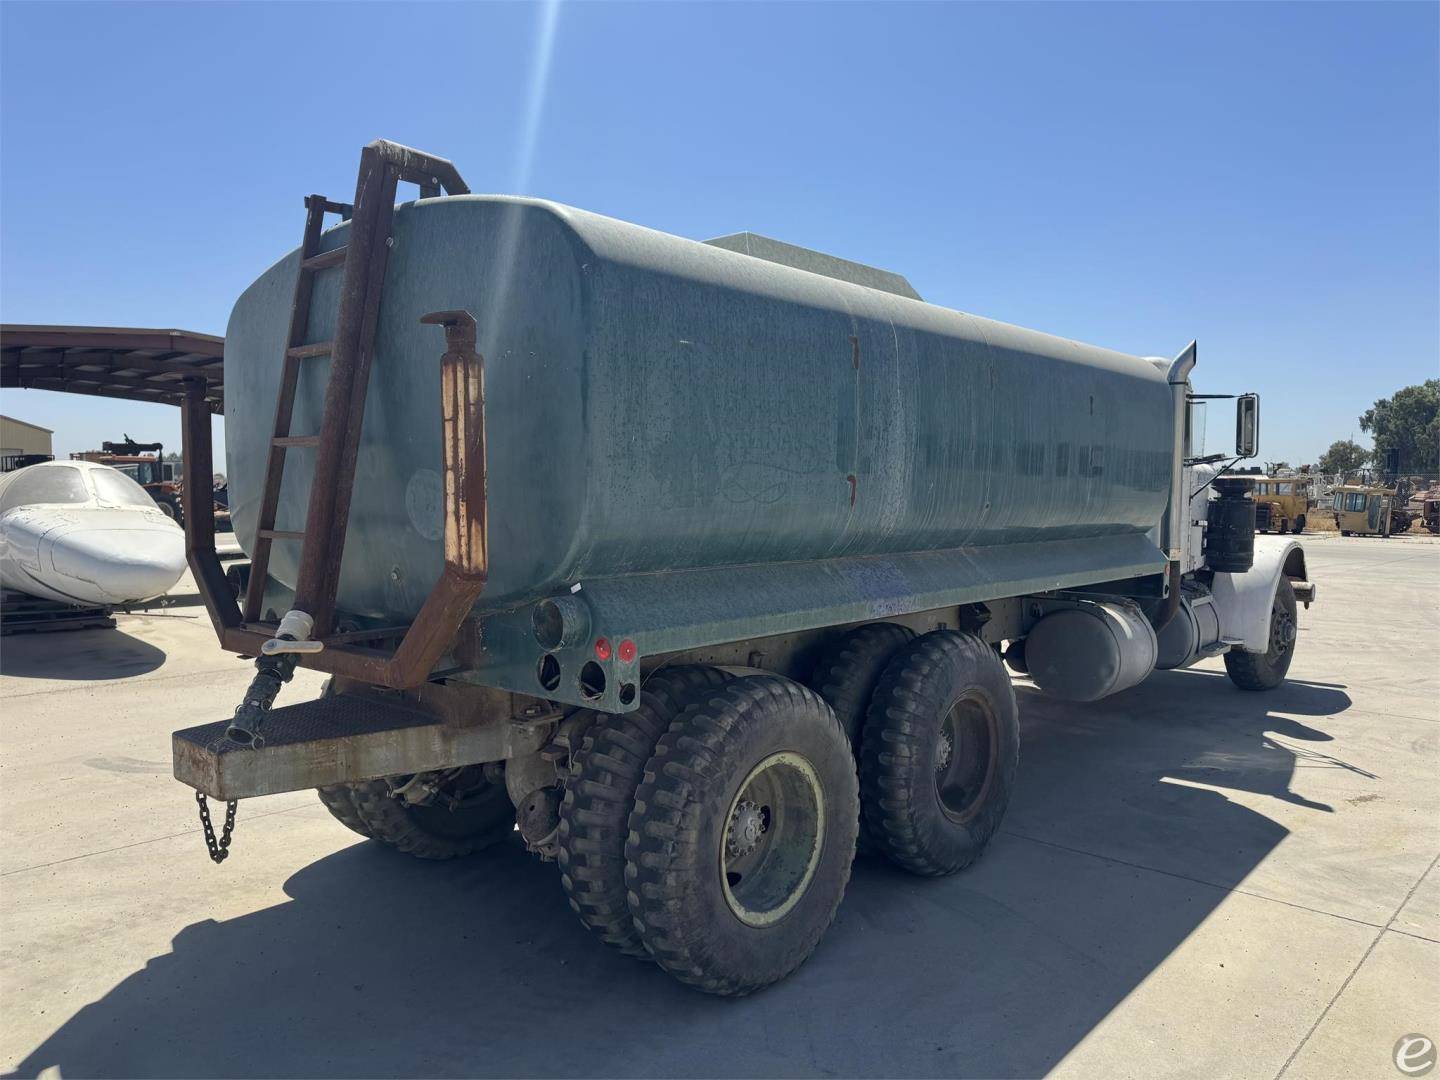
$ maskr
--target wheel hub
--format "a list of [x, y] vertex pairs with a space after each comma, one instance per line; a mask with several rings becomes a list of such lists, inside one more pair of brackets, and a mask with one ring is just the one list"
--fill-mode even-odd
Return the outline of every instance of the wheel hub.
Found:
[[948, 768], [953, 754], [953, 739], [948, 730], [942, 730], [939, 736], [935, 760], [935, 771], [939, 773], [943, 772]]
[[1296, 638], [1296, 630], [1294, 622], [1286, 612], [1276, 611], [1272, 617], [1270, 652], [1274, 654], [1281, 653], [1290, 647]]
[[814, 766], [798, 752], [779, 751], [763, 759], [747, 774], [732, 802], [720, 837], [718, 867], [721, 887], [729, 909], [742, 923], [757, 927], [774, 925], [802, 899], [819, 863], [823, 847], [825, 816], [825, 795]]
[[738, 858], [750, 854], [758, 847], [768, 827], [764, 808], [749, 800], [742, 799], [737, 803], [727, 830], [726, 848], [730, 858]]

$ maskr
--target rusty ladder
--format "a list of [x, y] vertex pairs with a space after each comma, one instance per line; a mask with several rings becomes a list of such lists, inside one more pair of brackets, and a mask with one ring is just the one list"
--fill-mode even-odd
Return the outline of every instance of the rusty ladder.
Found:
[[[419, 185], [421, 197], [466, 194], [469, 190], [450, 161], [380, 139], [362, 150], [354, 203], [347, 206], [314, 194], [304, 199], [307, 213], [268, 456], [258, 526], [242, 617], [244, 626], [258, 629], [272, 546], [276, 540], [301, 544], [293, 608], [312, 617], [314, 639], [323, 640], [332, 628], [378, 318], [389, 251], [397, 185], [403, 181]], [[312, 447], [316, 452], [304, 531], [277, 530], [276, 519], [288, 451]], [[300, 370], [305, 362], [327, 355], [331, 358], [319, 433], [292, 435], [291, 426]], [[335, 333], [331, 341], [306, 343], [315, 275], [334, 266], [344, 266]], [[326, 214], [339, 214], [351, 222], [347, 244], [325, 251], [318, 250]]]

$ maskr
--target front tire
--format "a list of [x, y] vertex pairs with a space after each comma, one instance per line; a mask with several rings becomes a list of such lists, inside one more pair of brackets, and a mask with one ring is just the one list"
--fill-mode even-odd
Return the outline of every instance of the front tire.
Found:
[[626, 849], [627, 900], [638, 932], [655, 961], [679, 980], [711, 994], [738, 996], [758, 990], [790, 974], [809, 957], [833, 920], [850, 875], [858, 823], [858, 787], [849, 741], [830, 707], [817, 694], [789, 680], [769, 675], [738, 678], [684, 710], [658, 744], [636, 797]]
[[1242, 690], [1261, 691], [1274, 689], [1283, 682], [1293, 657], [1298, 628], [1296, 602], [1293, 587], [1288, 578], [1281, 577], [1272, 604], [1268, 647], [1264, 653], [1233, 649], [1225, 654], [1224, 661], [1227, 673], [1234, 684]]
[[1292, 532], [1295, 534], [1300, 534], [1304, 532], [1306, 525], [1306, 515], [1300, 515], [1295, 521]]
[[1012, 793], [1019, 755], [1018, 712], [1010, 680], [994, 650], [974, 635], [941, 630], [923, 636], [901, 651], [887, 668], [873, 698], [864, 733], [861, 778], [862, 803], [869, 833], [892, 862], [913, 873], [933, 877], [953, 873], [973, 863], [982, 853], [1001, 822]]

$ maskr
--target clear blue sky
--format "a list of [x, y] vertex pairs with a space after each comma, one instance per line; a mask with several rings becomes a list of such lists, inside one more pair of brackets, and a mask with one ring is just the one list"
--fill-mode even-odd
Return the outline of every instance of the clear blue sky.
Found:
[[[170, 326], [223, 334], [232, 299], [300, 236], [304, 193], [350, 196], [359, 146], [383, 136], [454, 158], [473, 189], [540, 195], [697, 239], [747, 229], [905, 273], [929, 301], [1135, 353], [1174, 355], [1192, 336], [1200, 341], [1200, 389], [1264, 394], [1263, 457], [1311, 461], [1331, 440], [1358, 433], [1355, 417], [1376, 398], [1440, 372], [1440, 72], [1435, 4], [690, 5], [564, 4], [556, 11], [529, 5], [2, 4], [0, 84], [0, 314], [5, 321]], [[5, 391], [2, 411], [57, 429], [57, 451], [84, 449], [121, 433], [179, 444], [176, 410], [31, 391]]]

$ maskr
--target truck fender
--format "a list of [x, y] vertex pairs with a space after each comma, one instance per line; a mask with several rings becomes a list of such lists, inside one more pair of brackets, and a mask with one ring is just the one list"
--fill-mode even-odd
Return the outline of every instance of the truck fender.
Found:
[[1215, 572], [1212, 587], [1223, 642], [1248, 651], [1264, 652], [1269, 640], [1271, 609], [1281, 576], [1291, 579], [1299, 599], [1307, 604], [1314, 599], [1314, 586], [1308, 582], [1303, 546], [1297, 541], [1278, 534], [1255, 537], [1254, 561], [1250, 570], [1243, 573]]

